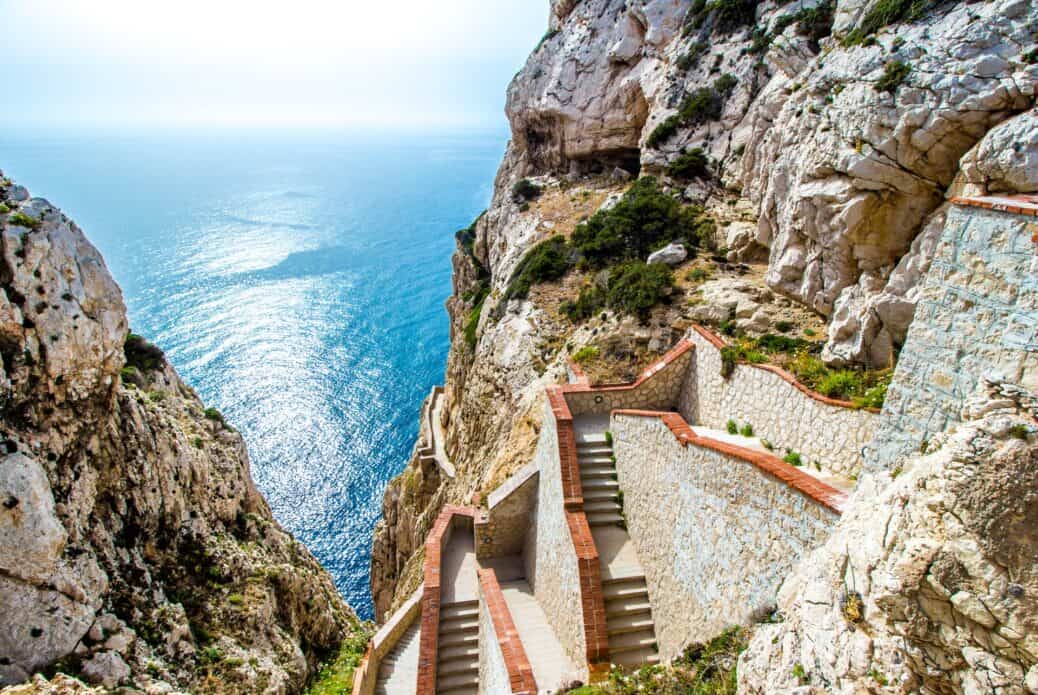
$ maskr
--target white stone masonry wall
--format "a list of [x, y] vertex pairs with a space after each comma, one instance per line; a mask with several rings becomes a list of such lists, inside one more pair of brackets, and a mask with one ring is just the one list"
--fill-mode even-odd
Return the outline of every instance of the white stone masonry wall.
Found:
[[480, 585], [480, 604], [479, 613], [480, 617], [479, 640], [479, 692], [490, 694], [507, 695], [512, 693], [509, 675], [483, 591]]
[[971, 207], [955, 207], [950, 211], [929, 272], [884, 407], [883, 422], [869, 451], [867, 465], [871, 470], [893, 468], [900, 457], [917, 452], [928, 438], [960, 422], [964, 402], [975, 393], [982, 377], [989, 375], [1038, 392], [1038, 245], [1031, 238], [1038, 230], [1038, 220], [1032, 217]]
[[805, 463], [811, 465], [816, 462], [828, 470], [847, 477], [857, 475], [863, 464], [862, 450], [873, 438], [879, 416], [868, 411], [826, 404], [805, 394], [777, 374], [751, 365], [737, 365], [732, 375], [726, 379], [721, 374], [721, 353], [711, 342], [693, 330], [688, 336], [695, 344], [693, 363], [682, 389], [679, 410], [693, 428], [697, 425], [723, 430], [729, 420], [752, 425], [755, 435], [772, 443], [780, 458], [787, 448], [800, 453]]
[[537, 503], [524, 550], [527, 578], [559, 641], [575, 664], [586, 665], [586, 649], [577, 558], [565, 514], [556, 424], [555, 417], [547, 400], [535, 458], [540, 473], [539, 478]]
[[612, 419], [617, 470], [629, 531], [646, 575], [661, 659], [673, 659], [690, 643], [706, 641], [729, 626], [747, 621], [755, 612], [775, 605], [778, 588], [799, 558], [825, 541], [838, 518], [837, 514], [747, 462], [693, 445], [684, 448], [659, 418], [616, 415]]

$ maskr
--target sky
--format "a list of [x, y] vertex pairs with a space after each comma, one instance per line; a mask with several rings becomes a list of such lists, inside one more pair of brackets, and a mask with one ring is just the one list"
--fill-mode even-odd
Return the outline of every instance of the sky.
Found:
[[0, 65], [4, 65], [5, 107], [0, 110], [0, 127], [144, 126], [337, 126], [505, 128], [503, 112], [506, 86], [546, 30], [549, 0], [297, 0], [274, 2], [267, 0], [0, 0]]

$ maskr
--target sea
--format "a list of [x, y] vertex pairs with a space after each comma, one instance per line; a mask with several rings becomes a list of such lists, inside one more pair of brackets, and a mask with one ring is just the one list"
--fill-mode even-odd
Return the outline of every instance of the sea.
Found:
[[0, 171], [63, 210], [99, 248], [124, 294], [132, 330], [160, 345], [186, 382], [243, 434], [251, 456], [253, 476], [279, 521], [308, 547], [333, 576], [344, 597], [364, 619], [373, 617], [369, 577], [372, 535], [387, 482], [405, 467], [417, 435], [420, 407], [431, 387], [443, 381], [449, 337], [444, 303], [450, 293], [453, 237], [486, 207], [508, 132], [250, 131], [190, 129], [134, 133], [63, 132], [0, 132]]

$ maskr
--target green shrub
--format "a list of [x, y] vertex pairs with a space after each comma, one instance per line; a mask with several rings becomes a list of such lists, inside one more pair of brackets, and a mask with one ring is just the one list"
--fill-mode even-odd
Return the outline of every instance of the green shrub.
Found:
[[125, 384], [131, 384], [139, 388], [143, 388], [145, 381], [140, 371], [136, 366], [128, 365], [122, 368], [120, 372], [121, 381]]
[[126, 366], [135, 368], [141, 372], [156, 370], [161, 368], [165, 361], [164, 352], [157, 346], [140, 336], [131, 332], [127, 336], [124, 342], [124, 354], [126, 362]]
[[1038, 63], [1038, 48], [1036, 48], [1021, 54], [1021, 59], [1024, 63], [1031, 64]]
[[915, 21], [925, 18], [929, 9], [936, 4], [939, 0], [880, 0], [866, 14], [855, 28], [842, 39], [842, 44], [847, 47], [866, 43], [870, 37], [884, 27], [898, 22]]
[[555, 236], [534, 246], [519, 263], [508, 286], [505, 299], [524, 299], [533, 285], [542, 282], [558, 280], [571, 268], [565, 237]]
[[668, 117], [658, 124], [646, 141], [646, 145], [650, 148], [655, 149], [670, 139], [677, 131], [682, 124], [680, 116], [675, 114]]
[[225, 420], [222, 414], [219, 410], [213, 407], [209, 407], [204, 410], [204, 414], [205, 418], [218, 422], [222, 425], [226, 425]]
[[657, 148], [674, 136], [680, 127], [690, 127], [721, 118], [726, 97], [737, 83], [736, 77], [726, 73], [714, 81], [713, 87], [701, 87], [686, 95], [676, 114], [669, 117], [659, 124], [646, 141], [646, 145], [651, 148]]
[[802, 467], [803, 463], [802, 458], [800, 454], [794, 451], [790, 451], [784, 456], [783, 461], [795, 467]]
[[687, 71], [697, 66], [700, 58], [709, 46], [704, 42], [697, 41], [690, 44], [686, 52], [679, 57], [676, 64], [679, 69], [683, 71]]
[[692, 282], [703, 282], [711, 277], [710, 271], [706, 268], [698, 267], [699, 268], [694, 268], [687, 273], [686, 279]]
[[787, 333], [793, 328], [794, 324], [788, 321], [778, 321], [775, 325], [776, 329], [781, 333]]
[[338, 653], [330, 660], [324, 663], [306, 690], [304, 695], [348, 695], [352, 692], [355, 668], [360, 664], [369, 640], [374, 631], [372, 626], [364, 624], [352, 635], [343, 641]]
[[910, 73], [912, 68], [906, 63], [901, 61], [891, 61], [886, 64], [883, 75], [873, 86], [876, 91], [894, 94]]
[[708, 158], [702, 148], [696, 147], [684, 153], [668, 166], [666, 174], [672, 178], [686, 180], [695, 179], [705, 179], [710, 178]]
[[576, 301], [563, 301], [560, 306], [560, 312], [575, 323], [589, 318], [602, 309], [606, 303], [606, 294], [596, 286], [590, 286], [582, 289]]
[[606, 443], [607, 445], [612, 446], [613, 442], [613, 436], [611, 431], [606, 431], [604, 434]]
[[712, 242], [713, 222], [703, 215], [701, 209], [683, 205], [674, 197], [661, 190], [653, 177], [643, 177], [637, 181], [618, 203], [610, 209], [597, 212], [586, 222], [577, 226], [571, 238], [571, 244], [581, 255], [585, 263], [594, 268], [600, 268], [617, 261], [642, 259], [662, 244], [680, 240], [692, 247], [708, 246]]
[[533, 200], [539, 197], [542, 192], [542, 188], [529, 180], [524, 178], [517, 182], [512, 189], [512, 197], [515, 202], [520, 202]]
[[754, 437], [754, 430], [751, 424], [746, 424], [741, 428], [739, 432], [742, 436], [747, 437]]
[[1009, 433], [1012, 437], [1026, 441], [1030, 433], [1030, 429], [1027, 425], [1021, 424], [1015, 424], [1009, 428]]
[[12, 225], [24, 227], [30, 229], [37, 229], [41, 224], [41, 220], [36, 218], [31, 217], [19, 211], [12, 214], [8, 217], [7, 222]]
[[585, 364], [599, 357], [600, 352], [598, 348], [594, 346], [584, 346], [572, 355], [572, 359], [579, 364]]
[[863, 392], [862, 373], [857, 371], [842, 369], [825, 373], [815, 386], [816, 390], [827, 396], [834, 398], [848, 399], [857, 393]]
[[227, 596], [228, 602], [234, 605], [242, 605], [245, 601], [244, 595], [237, 593], [233, 593]]
[[756, 347], [766, 352], [774, 354], [779, 353], [784, 353], [791, 354], [798, 351], [810, 348], [811, 344], [807, 341], [797, 338], [793, 338], [782, 335], [774, 334], [765, 334], [754, 341]]
[[489, 294], [490, 289], [488, 285], [482, 285], [476, 292], [473, 298], [475, 303], [467, 318], [464, 330], [465, 341], [470, 349], [474, 349], [477, 341], [477, 332], [486, 298]]
[[868, 408], [881, 409], [885, 401], [889, 384], [889, 376], [887, 380], [872, 387], [867, 389], [861, 396], [854, 397], [853, 401], [856, 406], [862, 408]]
[[756, 347], [754, 341], [742, 340], [734, 344], [725, 346], [721, 350], [721, 376], [726, 379], [734, 373], [736, 365], [740, 362], [747, 362], [753, 364], [763, 363], [768, 360], [767, 355]]
[[614, 311], [645, 318], [653, 307], [669, 298], [674, 285], [671, 269], [662, 263], [649, 265], [641, 261], [630, 261], [613, 268], [610, 273], [607, 292], [608, 304]]
[[5, 214], [9, 212], [10, 212], [11, 208], [7, 205], [7, 203], [0, 201], [0, 214]]
[[200, 436], [196, 436], [193, 441], [193, 445], [197, 448], [199, 449], [203, 448], [203, 441], [201, 437]]
[[735, 421], [730, 419], [726, 424], [726, 428], [728, 433], [733, 435], [738, 434], [739, 429], [738, 425]]

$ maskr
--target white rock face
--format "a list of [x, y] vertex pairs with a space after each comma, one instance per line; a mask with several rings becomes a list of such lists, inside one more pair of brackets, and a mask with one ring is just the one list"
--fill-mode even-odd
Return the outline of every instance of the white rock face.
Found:
[[1033, 109], [994, 128], [973, 148], [962, 158], [961, 173], [956, 183], [959, 195], [970, 195], [1030, 193], [1038, 192], [1038, 113]]
[[665, 247], [651, 254], [647, 260], [647, 264], [664, 264], [672, 266], [678, 266], [686, 260], [688, 253], [683, 244], [677, 243], [671, 243]]
[[[930, 453], [914, 457], [891, 483], [887, 475], [864, 477], [831, 539], [799, 566], [782, 587], [779, 603], [785, 622], [761, 625], [739, 663], [740, 693], [790, 692], [809, 683], [811, 692], [855, 693], [876, 692], [1028, 693], [1038, 646], [1038, 568], [1033, 559], [1038, 538], [1038, 508], [1033, 499], [1038, 486], [1038, 446], [1032, 417], [1020, 400], [995, 393], [972, 402], [966, 410], [976, 418], [930, 445]], [[1033, 432], [1024, 440], [1010, 434], [1015, 424]], [[803, 684], [794, 675], [798, 663], [805, 674]]]

